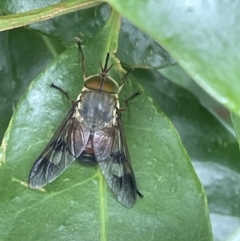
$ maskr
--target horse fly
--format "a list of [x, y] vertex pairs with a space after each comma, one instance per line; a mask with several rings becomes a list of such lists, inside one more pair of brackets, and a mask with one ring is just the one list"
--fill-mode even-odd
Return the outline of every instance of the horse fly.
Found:
[[[111, 78], [108, 73], [112, 66], [108, 67], [109, 53], [107, 55], [104, 67], [100, 64], [101, 68], [101, 74], [86, 77], [84, 63], [84, 57], [80, 42], [79, 40], [78, 45], [82, 60], [82, 69], [84, 76], [84, 85], [81, 92], [78, 97], [76, 103], [74, 101], [71, 109], [50, 141], [44, 150], [37, 159], [31, 170], [29, 178], [29, 187], [32, 189], [37, 189], [42, 187], [51, 182], [55, 179], [73, 163], [75, 159], [79, 160], [82, 164], [89, 165], [98, 164], [107, 184], [119, 202], [125, 207], [130, 208], [134, 205], [137, 195], [142, 196], [137, 187], [133, 170], [131, 165], [121, 117], [121, 110], [119, 104], [118, 95], [124, 84], [124, 80], [127, 74], [122, 79], [122, 85], [119, 86], [116, 81]], [[51, 86], [65, 93], [69, 99], [68, 94], [53, 84]]]

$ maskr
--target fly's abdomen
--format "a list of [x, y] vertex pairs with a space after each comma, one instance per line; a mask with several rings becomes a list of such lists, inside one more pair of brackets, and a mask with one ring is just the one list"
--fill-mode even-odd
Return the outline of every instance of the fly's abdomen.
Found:
[[87, 128], [91, 130], [92, 131], [94, 131], [102, 129], [108, 125], [112, 123], [112, 122], [118, 101], [114, 95], [108, 94], [104, 92], [92, 91], [87, 91], [82, 93], [80, 97], [81, 101], [80, 102], [79, 111]]

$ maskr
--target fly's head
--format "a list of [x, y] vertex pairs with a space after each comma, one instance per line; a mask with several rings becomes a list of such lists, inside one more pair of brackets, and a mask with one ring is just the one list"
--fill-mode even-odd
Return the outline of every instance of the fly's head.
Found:
[[106, 59], [104, 67], [103, 67], [100, 62], [101, 69], [101, 73], [99, 75], [95, 75], [87, 77], [84, 82], [84, 87], [88, 88], [88, 89], [100, 92], [116, 95], [118, 94], [121, 88], [120, 87], [115, 80], [112, 79], [108, 74], [109, 70], [112, 68], [113, 64], [109, 67], [107, 67], [109, 59], [109, 54], [108, 52]]
[[84, 87], [94, 91], [102, 92], [110, 94], [118, 94], [120, 90], [120, 88], [116, 81], [107, 75], [104, 78], [102, 74], [98, 75], [94, 75], [87, 78], [84, 82]]

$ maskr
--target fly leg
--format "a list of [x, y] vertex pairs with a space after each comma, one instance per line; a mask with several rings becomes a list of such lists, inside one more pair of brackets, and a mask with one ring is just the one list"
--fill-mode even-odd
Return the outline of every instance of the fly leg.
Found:
[[138, 90], [136, 93], [135, 93], [127, 99], [125, 101], [125, 107], [126, 105], [125, 109], [129, 108], [128, 107], [128, 105], [129, 101], [133, 100], [133, 99], [141, 94]]
[[135, 69], [129, 69], [125, 75], [121, 78], [122, 84], [119, 86], [120, 92], [125, 83], [126, 79], [126, 77]]
[[80, 55], [81, 55], [82, 69], [83, 76], [84, 80], [88, 77], [87, 76], [85, 72], [85, 60], [82, 48], [81, 43], [82, 42], [80, 38], [76, 37], [75, 38], [75, 39], [77, 42], [78, 47]]
[[52, 83], [52, 84], [49, 86], [58, 90], [63, 94], [65, 95], [68, 100], [69, 101], [73, 104], [75, 104], [75, 101], [71, 100], [68, 93], [59, 87]]
[[[80, 38], [76, 37], [75, 38], [75, 39], [77, 42], [80, 55], [81, 55], [82, 69], [84, 79], [88, 78], [86, 77], [85, 68], [85, 60], [81, 45], [82, 40], [81, 42]], [[76, 101], [71, 100], [68, 93], [59, 87], [52, 83], [51, 86], [52, 87], [58, 90], [64, 94], [68, 100], [69, 101], [73, 104], [77, 103], [76, 102]]]
[[[130, 101], [139, 95], [140, 95], [140, 92], [138, 91], [135, 93], [127, 99], [125, 101], [125, 108], [121, 108], [117, 110], [119, 111], [125, 111], [128, 107], [128, 102]], [[135, 69], [129, 69], [126, 74], [122, 77], [122, 80], [121, 78], [122, 84], [119, 86], [120, 90], [121, 90], [125, 83], [127, 76]]]
[[141, 94], [138, 90], [137, 92], [132, 95], [127, 99], [123, 102], [125, 102], [125, 107], [119, 108], [118, 107], [117, 112], [122, 112], [127, 110], [128, 109], [128, 105], [129, 101], [133, 100], [134, 98]]

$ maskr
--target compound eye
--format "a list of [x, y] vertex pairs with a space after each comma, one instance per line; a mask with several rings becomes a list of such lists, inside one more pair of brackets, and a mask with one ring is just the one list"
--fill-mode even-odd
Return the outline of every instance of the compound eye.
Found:
[[112, 79], [109, 77], [106, 78], [103, 82], [102, 89], [101, 86], [102, 80], [102, 76], [98, 75], [94, 75], [96, 76], [91, 76], [86, 79], [84, 83], [84, 86], [89, 89], [93, 90], [100, 91], [100, 87], [101, 89], [101, 91], [104, 92], [111, 94], [117, 94], [119, 91], [119, 87], [117, 83]]

